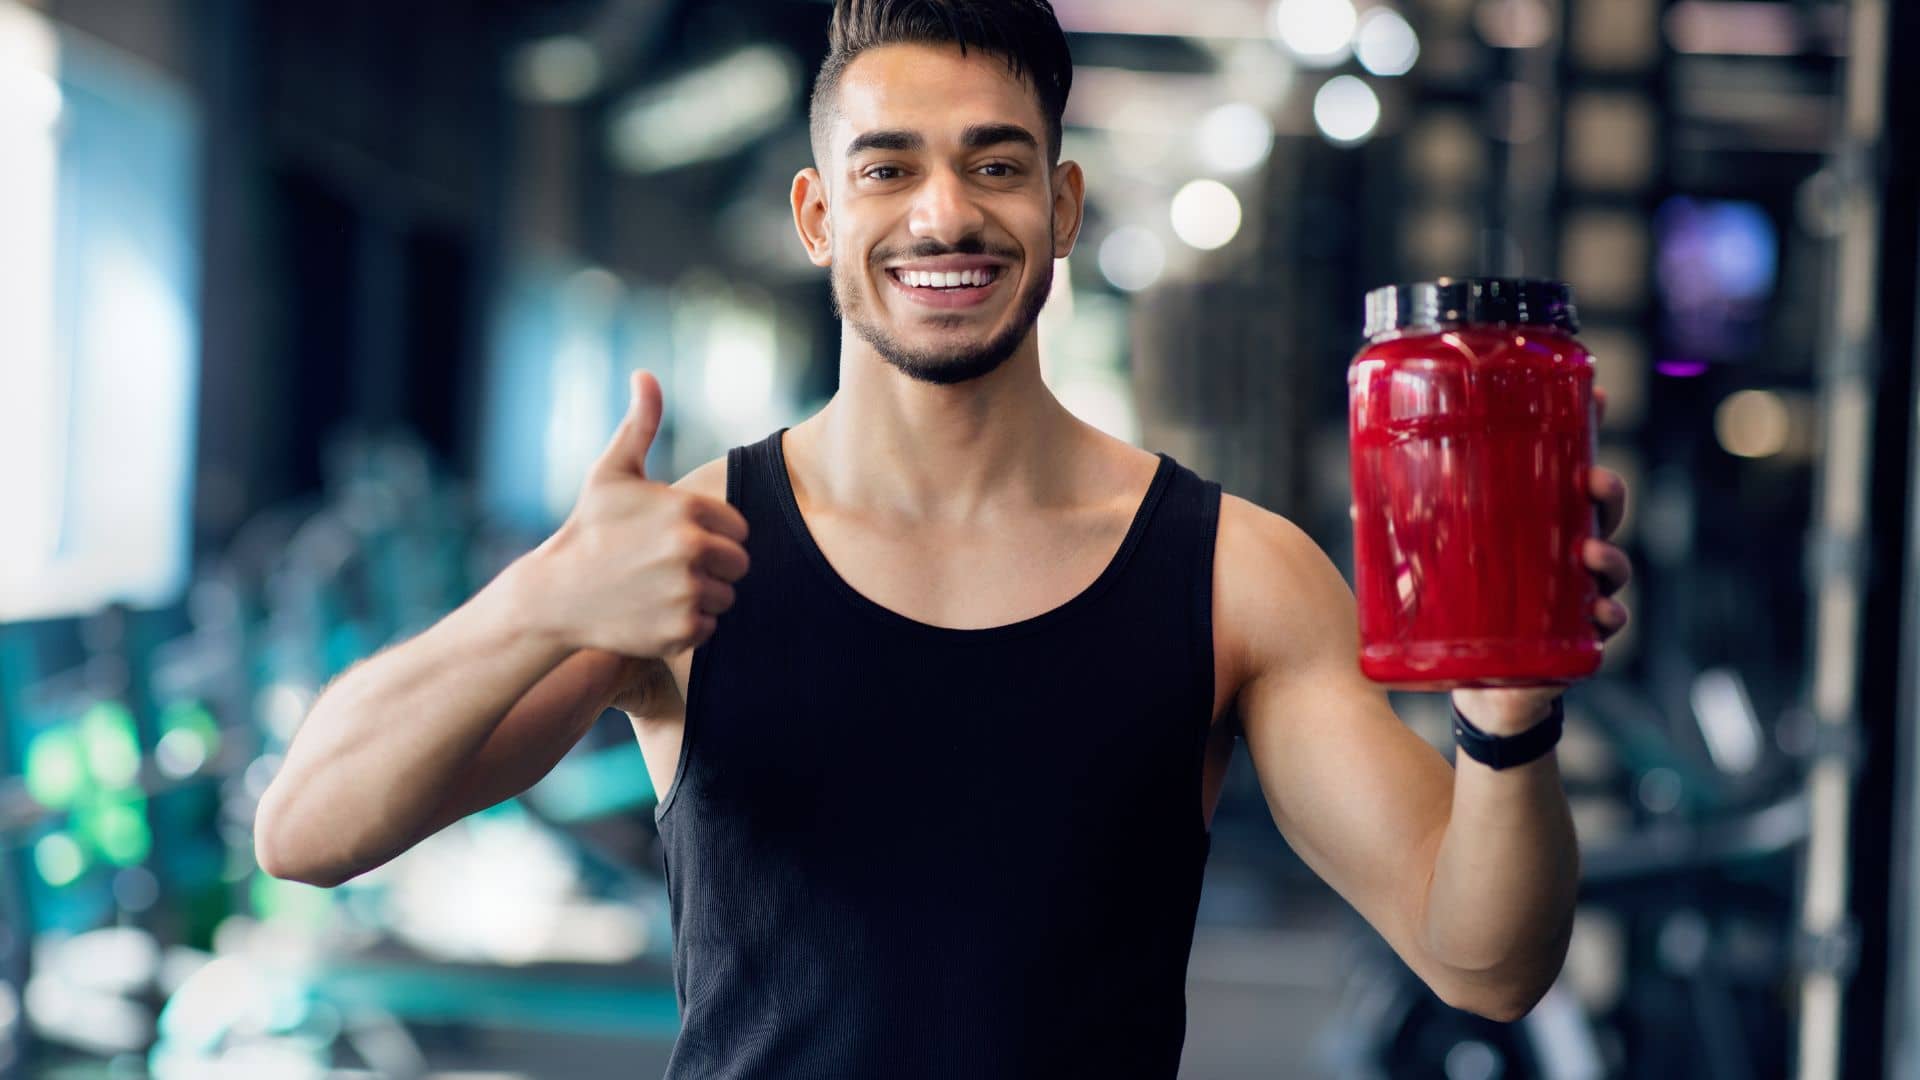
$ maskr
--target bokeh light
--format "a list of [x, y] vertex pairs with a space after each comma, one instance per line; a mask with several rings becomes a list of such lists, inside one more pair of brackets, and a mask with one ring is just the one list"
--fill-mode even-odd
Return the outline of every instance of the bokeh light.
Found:
[[1274, 140], [1273, 125], [1265, 113], [1250, 104], [1230, 103], [1211, 110], [1202, 120], [1196, 134], [1201, 157], [1209, 169], [1224, 175], [1238, 175], [1254, 171], [1269, 159]]
[[1189, 182], [1175, 195], [1170, 210], [1171, 221], [1175, 233], [1184, 243], [1201, 250], [1214, 250], [1224, 246], [1238, 233], [1242, 218], [1241, 206], [1233, 191], [1218, 181], [1202, 179]]
[[1484, 41], [1495, 48], [1512, 49], [1529, 49], [1543, 45], [1552, 33], [1553, 16], [1542, 0], [1482, 0], [1474, 15], [1476, 28]]
[[1327, 139], [1340, 145], [1353, 145], [1366, 141], [1376, 129], [1381, 113], [1380, 103], [1372, 88], [1362, 79], [1348, 74], [1329, 79], [1316, 94], [1313, 109], [1316, 126]]
[[25, 782], [29, 794], [42, 805], [57, 809], [69, 806], [86, 784], [85, 764], [78, 740], [71, 727], [62, 726], [45, 730], [37, 734], [29, 745], [25, 756]]
[[1165, 249], [1160, 237], [1151, 230], [1137, 225], [1126, 225], [1115, 229], [1103, 242], [1099, 250], [1098, 263], [1103, 276], [1117, 288], [1127, 292], [1137, 292], [1149, 288], [1158, 281], [1164, 270], [1166, 259]]
[[1791, 430], [1791, 415], [1780, 395], [1765, 390], [1747, 389], [1728, 395], [1715, 410], [1714, 427], [1719, 444], [1729, 453], [1740, 457], [1754, 459], [1775, 456], [1787, 447]]
[[557, 35], [529, 43], [518, 50], [511, 62], [511, 79], [515, 92], [528, 101], [542, 104], [557, 105], [577, 103], [592, 95], [602, 84], [603, 70], [598, 53], [588, 41], [573, 35]]
[[85, 871], [88, 861], [85, 851], [72, 836], [64, 832], [52, 832], [43, 837], [33, 846], [33, 858], [36, 871], [47, 884], [57, 888], [71, 884]]
[[1271, 10], [1271, 23], [1274, 36], [1305, 65], [1320, 67], [1331, 67], [1343, 61], [1350, 53], [1358, 19], [1354, 5], [1348, 0], [1279, 0]]
[[141, 754], [131, 715], [125, 707], [116, 703], [102, 702], [91, 706], [80, 720], [80, 737], [89, 773], [101, 784], [110, 787], [121, 787], [132, 783], [139, 773]]
[[1369, 10], [1360, 21], [1354, 42], [1355, 56], [1365, 69], [1376, 76], [1394, 77], [1406, 74], [1416, 63], [1420, 50], [1417, 35], [1405, 18], [1391, 8], [1380, 7]]

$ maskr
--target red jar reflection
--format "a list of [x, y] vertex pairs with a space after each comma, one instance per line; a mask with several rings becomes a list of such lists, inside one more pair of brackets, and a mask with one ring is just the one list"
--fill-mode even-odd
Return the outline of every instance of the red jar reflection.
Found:
[[1601, 659], [1600, 635], [1589, 620], [1598, 586], [1580, 559], [1582, 544], [1595, 533], [1594, 506], [1586, 490], [1593, 457], [1592, 358], [1572, 335], [1575, 323], [1564, 285], [1500, 280], [1441, 283], [1380, 291], [1369, 297], [1369, 343], [1349, 370], [1355, 573], [1363, 673], [1378, 682], [1413, 690], [1562, 683], [1594, 673]]

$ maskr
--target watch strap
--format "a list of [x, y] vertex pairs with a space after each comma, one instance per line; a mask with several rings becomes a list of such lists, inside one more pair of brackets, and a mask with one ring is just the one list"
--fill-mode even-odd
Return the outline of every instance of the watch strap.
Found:
[[1561, 738], [1564, 726], [1564, 697], [1555, 697], [1552, 702], [1548, 716], [1527, 730], [1510, 736], [1492, 735], [1474, 726], [1460, 711], [1456, 704], [1452, 706], [1453, 734], [1457, 746], [1470, 757], [1498, 771], [1525, 764], [1542, 756], [1554, 748]]

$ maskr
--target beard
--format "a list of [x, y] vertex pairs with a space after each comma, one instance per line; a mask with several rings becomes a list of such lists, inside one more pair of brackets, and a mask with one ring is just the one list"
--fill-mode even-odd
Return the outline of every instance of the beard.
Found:
[[[1031, 284], [1015, 297], [1013, 317], [1004, 330], [982, 342], [937, 349], [913, 349], [900, 342], [870, 317], [851, 273], [842, 273], [843, 261], [835, 260], [830, 276], [833, 313], [847, 324], [891, 366], [914, 380], [937, 385], [954, 385], [982, 377], [994, 371], [1013, 355], [1031, 332], [1048, 297], [1054, 274], [1052, 260], [1046, 260]], [[913, 257], [982, 253], [978, 245], [965, 244], [949, 250], [914, 250]], [[942, 329], [963, 326], [970, 316], [932, 316], [926, 321]]]

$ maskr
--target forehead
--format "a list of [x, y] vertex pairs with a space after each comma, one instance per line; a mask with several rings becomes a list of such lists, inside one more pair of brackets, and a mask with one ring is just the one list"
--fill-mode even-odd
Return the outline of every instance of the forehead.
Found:
[[972, 47], [963, 55], [957, 46], [904, 44], [872, 48], [858, 55], [842, 75], [831, 140], [837, 154], [858, 133], [883, 129], [917, 130], [933, 142], [956, 138], [970, 125], [989, 123], [1017, 123], [1044, 141], [1044, 121], [1034, 92], [1027, 82], [1013, 74], [1004, 58]]

